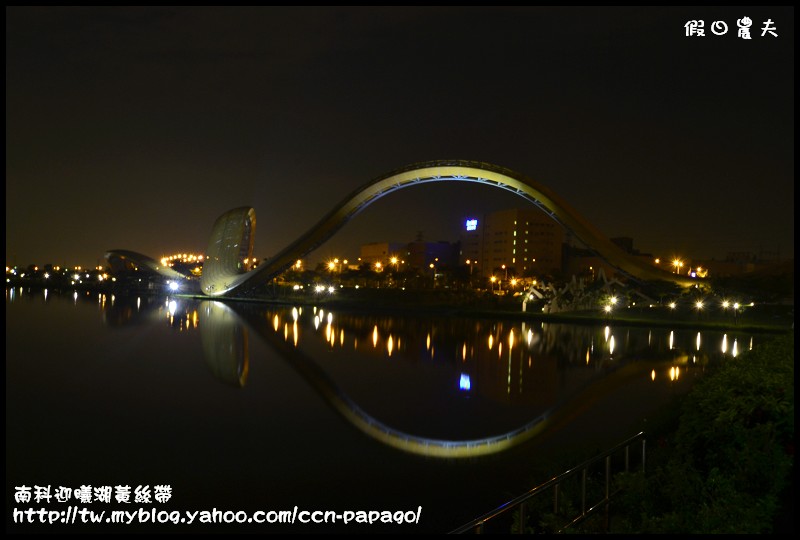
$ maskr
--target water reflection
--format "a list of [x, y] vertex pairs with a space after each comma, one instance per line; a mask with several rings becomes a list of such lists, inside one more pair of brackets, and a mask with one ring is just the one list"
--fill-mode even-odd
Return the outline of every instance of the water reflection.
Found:
[[249, 331], [239, 316], [226, 304], [216, 301], [204, 301], [199, 305], [200, 321], [200, 335], [206, 363], [215, 377], [226, 384], [241, 387], [245, 385], [249, 369]]
[[[206, 362], [214, 376], [229, 385], [245, 386], [249, 367], [249, 337], [252, 332], [284, 357], [327, 402], [359, 429], [383, 443], [410, 452], [439, 457], [465, 457], [499, 452], [534, 436], [573, 410], [587, 405], [589, 387], [613, 386], [616, 373], [641, 371], [641, 377], [651, 382], [677, 381], [688, 367], [689, 350], [692, 354], [692, 369], [708, 364], [709, 354], [701, 350], [700, 331], [691, 344], [690, 332], [603, 327], [463, 319], [411, 318], [344, 314], [318, 309], [303, 317], [301, 308], [269, 309], [203, 300], [193, 312], [201, 314], [198, 324], [186, 328], [199, 328]], [[474, 436], [463, 439], [451, 425], [447, 428], [457, 435], [446, 438], [414, 434], [416, 422], [387, 415], [383, 421], [365, 411], [329, 374], [314, 353], [322, 343], [327, 351], [345, 353], [378, 362], [398, 357], [401, 361], [453, 365], [453, 387], [463, 396], [477, 396], [491, 403], [509, 405], [503, 412], [505, 431], [476, 438], [477, 424], [463, 425], [460, 433]], [[192, 311], [168, 300], [167, 313], [171, 320]], [[409, 391], [414, 393], [423, 381], [409, 385]], [[728, 346], [720, 346], [723, 356]], [[727, 343], [727, 333], [721, 341]]]
[[7, 289], [7, 302], [36, 302], [51, 305], [60, 296], [68, 312], [78, 303], [100, 310], [104, 323], [111, 327], [145, 324], [168, 325], [173, 331], [197, 335], [208, 371], [223, 384], [239, 388], [248, 385], [248, 374], [263, 359], [253, 356], [254, 339], [278, 353], [329, 406], [370, 437], [395, 448], [428, 456], [463, 457], [495, 453], [563, 425], [580, 410], [590, 409], [603, 396], [615, 393], [635, 380], [656, 387], [668, 387], [702, 372], [708, 362], [734, 358], [739, 353], [739, 339], [753, 347], [753, 337], [736, 332], [699, 332], [695, 329], [631, 328], [612, 325], [595, 326], [452, 317], [367, 315], [318, 308], [284, 307], [178, 298], [116, 297], [94, 294], [49, 292], [47, 297]]

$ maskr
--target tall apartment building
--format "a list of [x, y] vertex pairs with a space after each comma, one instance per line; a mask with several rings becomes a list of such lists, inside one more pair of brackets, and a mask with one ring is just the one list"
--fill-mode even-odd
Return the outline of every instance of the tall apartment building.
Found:
[[505, 210], [466, 219], [461, 237], [461, 250], [460, 263], [472, 266], [472, 272], [486, 277], [501, 271], [503, 266], [509, 275], [524, 276], [533, 276], [545, 274], [562, 269], [562, 246], [565, 236], [563, 227], [538, 208]]

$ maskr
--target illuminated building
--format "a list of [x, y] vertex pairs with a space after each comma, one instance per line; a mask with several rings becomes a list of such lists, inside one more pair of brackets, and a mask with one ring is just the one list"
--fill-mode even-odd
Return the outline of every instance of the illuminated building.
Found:
[[526, 276], [539, 275], [561, 270], [562, 266], [562, 246], [565, 235], [563, 227], [542, 211], [536, 208], [528, 209], [511, 209], [490, 213], [480, 217], [469, 217], [465, 221], [461, 237], [461, 264], [466, 264], [467, 259], [478, 267], [474, 270], [485, 277], [502, 270], [505, 275]]
[[399, 242], [374, 242], [360, 245], [360, 259], [361, 263], [366, 263], [370, 265], [380, 262], [384, 264], [393, 257], [398, 257], [404, 261], [407, 254], [407, 244]]
[[401, 260], [403, 267], [409, 269], [427, 269], [431, 263], [435, 264], [440, 267], [447, 266], [455, 267], [458, 260], [458, 245], [446, 241], [428, 242], [419, 240], [407, 243], [372, 243], [362, 245], [360, 249], [362, 263], [366, 262], [372, 265], [376, 263], [388, 264], [393, 256]]
[[110, 250], [104, 254], [111, 269], [119, 281], [121, 286], [144, 290], [153, 290], [165, 288], [177, 292], [196, 292], [198, 287], [196, 279], [189, 273], [185, 274], [175, 270], [167, 264], [155, 260], [143, 254], [128, 250]]

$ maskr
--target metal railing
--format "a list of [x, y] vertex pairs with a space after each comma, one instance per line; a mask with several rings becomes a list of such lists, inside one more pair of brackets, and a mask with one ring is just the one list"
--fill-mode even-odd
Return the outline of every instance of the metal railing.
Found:
[[[516, 518], [516, 533], [524, 533], [527, 514], [527, 503], [534, 497], [547, 492], [551, 487], [553, 492], [553, 511], [557, 516], [562, 496], [561, 490], [563, 483], [567, 480], [580, 474], [580, 507], [576, 516], [565, 517], [565, 524], [555, 532], [560, 533], [583, 520], [600, 509], [605, 509], [607, 518], [610, 501], [620, 490], [611, 491], [612, 477], [611, 461], [613, 456], [621, 452], [624, 460], [622, 467], [618, 472], [630, 472], [630, 447], [641, 440], [641, 471], [645, 472], [646, 452], [645, 432], [641, 432], [596, 456], [538, 486], [476, 519], [452, 531], [451, 534], [459, 534], [467, 532], [483, 533], [485, 524], [501, 515], [519, 508]], [[587, 492], [588, 470], [604, 460], [604, 486], [602, 498], [587, 509]], [[608, 527], [608, 519], [605, 526]]]

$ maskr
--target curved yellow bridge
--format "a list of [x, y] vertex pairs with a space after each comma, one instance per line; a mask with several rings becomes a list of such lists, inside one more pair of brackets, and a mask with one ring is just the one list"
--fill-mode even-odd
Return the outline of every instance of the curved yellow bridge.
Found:
[[546, 187], [519, 173], [502, 167], [486, 163], [461, 160], [445, 160], [413, 164], [380, 176], [353, 192], [308, 231], [276, 255], [254, 270], [244, 272], [240, 260], [251, 257], [255, 226], [255, 214], [252, 208], [245, 207], [232, 210], [220, 217], [214, 225], [201, 280], [201, 291], [208, 296], [221, 296], [267, 282], [320, 246], [357, 214], [378, 199], [400, 189], [429, 182], [473, 182], [510, 191], [538, 207], [613, 266], [627, 274], [643, 280], [664, 280], [674, 282], [685, 287], [693, 286], [696, 281], [664, 271], [628, 254], [593, 227], [563, 200]]

